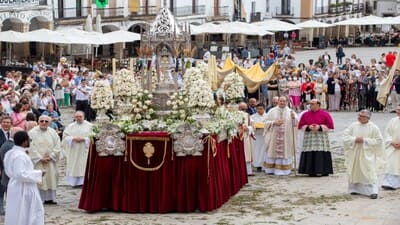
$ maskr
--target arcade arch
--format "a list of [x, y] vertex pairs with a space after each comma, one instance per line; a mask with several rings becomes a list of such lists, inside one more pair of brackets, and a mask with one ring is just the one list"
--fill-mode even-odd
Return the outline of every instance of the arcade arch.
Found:
[[[138, 55], [137, 50], [140, 46], [140, 41], [133, 41], [135, 42], [126, 43], [126, 50], [129, 57], [137, 57]], [[141, 23], [136, 23], [129, 27], [128, 31], [140, 34], [143, 32], [146, 32], [149, 28], [149, 24], [143, 22]]]

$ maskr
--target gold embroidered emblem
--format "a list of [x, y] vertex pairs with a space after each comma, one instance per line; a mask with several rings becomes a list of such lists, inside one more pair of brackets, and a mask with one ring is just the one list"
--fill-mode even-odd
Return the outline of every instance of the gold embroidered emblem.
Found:
[[155, 149], [153, 145], [151, 144], [153, 143], [148, 142], [144, 145], [143, 150], [143, 151], [145, 155], [147, 158], [147, 164], [150, 165], [150, 159], [153, 155], [155, 151]]

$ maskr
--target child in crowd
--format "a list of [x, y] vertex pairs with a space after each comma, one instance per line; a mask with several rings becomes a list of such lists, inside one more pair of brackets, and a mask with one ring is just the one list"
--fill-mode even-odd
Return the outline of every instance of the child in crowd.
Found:
[[60, 84], [56, 84], [56, 86], [54, 92], [55, 97], [57, 102], [57, 105], [61, 107], [61, 106], [65, 106], [63, 105], [64, 103], [64, 89]]

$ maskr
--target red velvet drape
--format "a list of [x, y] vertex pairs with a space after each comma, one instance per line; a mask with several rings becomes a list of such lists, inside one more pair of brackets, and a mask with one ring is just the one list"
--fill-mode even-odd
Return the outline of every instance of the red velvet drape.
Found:
[[[170, 212], [191, 212], [197, 209], [201, 211], [211, 211], [221, 206], [233, 195], [237, 193], [243, 185], [247, 183], [247, 179], [243, 147], [243, 142], [238, 139], [234, 139], [228, 146], [227, 140], [217, 144], [214, 153], [206, 142], [202, 156], [194, 156], [178, 157], [173, 154], [171, 142], [167, 142], [166, 154], [163, 165], [158, 170], [152, 171], [144, 171], [135, 167], [130, 161], [130, 153], [136, 163], [144, 168], [158, 166], [162, 161], [164, 146], [164, 141], [150, 141], [154, 145], [155, 151], [148, 164], [147, 158], [143, 156], [142, 146], [149, 141], [143, 140], [135, 140], [133, 146], [127, 145], [127, 155], [119, 157], [112, 156], [104, 157], [98, 157], [94, 144], [89, 155], [84, 183], [79, 204], [79, 208], [89, 211], [107, 210], [129, 212], [163, 213]], [[156, 137], [167, 138], [169, 134], [162, 132], [142, 132], [129, 135], [131, 137], [152, 138]]]

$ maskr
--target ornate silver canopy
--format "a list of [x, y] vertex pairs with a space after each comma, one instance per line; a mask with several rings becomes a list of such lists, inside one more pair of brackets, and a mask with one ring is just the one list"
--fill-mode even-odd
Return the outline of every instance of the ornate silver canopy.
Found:
[[166, 7], [160, 8], [160, 10], [149, 30], [141, 34], [141, 49], [145, 52], [144, 57], [151, 60], [156, 71], [157, 77], [157, 82], [155, 86], [155, 90], [152, 90], [151, 80], [150, 69], [153, 69], [148, 67], [147, 74], [143, 73], [143, 80], [148, 83], [142, 87], [153, 93], [154, 98], [153, 98], [157, 116], [162, 117], [169, 114], [166, 103], [166, 99], [168, 99], [170, 94], [178, 90], [177, 79], [177, 73], [180, 69], [184, 73], [184, 63], [182, 63], [182, 59], [187, 52], [191, 52], [191, 46], [190, 27], [188, 23], [182, 24], [178, 24], [172, 13]]

